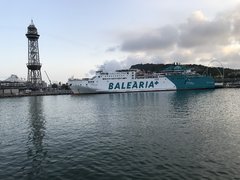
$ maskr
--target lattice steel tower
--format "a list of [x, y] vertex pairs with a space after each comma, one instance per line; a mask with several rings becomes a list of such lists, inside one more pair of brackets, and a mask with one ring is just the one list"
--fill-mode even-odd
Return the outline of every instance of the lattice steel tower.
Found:
[[30, 84], [32, 88], [41, 88], [42, 84], [41, 67], [40, 59], [39, 58], [39, 54], [38, 39], [40, 35], [38, 34], [37, 29], [34, 24], [33, 21], [34, 20], [31, 20], [31, 24], [28, 26], [28, 30], [26, 36], [28, 39], [28, 61], [27, 65], [28, 71], [28, 75], [27, 80], [29, 84]]

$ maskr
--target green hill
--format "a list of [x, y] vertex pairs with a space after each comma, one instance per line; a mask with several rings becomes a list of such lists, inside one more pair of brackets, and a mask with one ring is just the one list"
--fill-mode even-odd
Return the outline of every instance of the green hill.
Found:
[[[221, 79], [222, 77], [223, 71], [224, 73], [224, 79], [229, 79], [233, 80], [236, 79], [240, 79], [240, 70], [238, 69], [233, 69], [218, 67], [209, 67], [201, 65], [191, 64], [180, 64], [187, 68], [200, 74], [206, 74], [210, 75], [216, 79]], [[138, 69], [147, 72], [160, 72], [165, 69], [166, 69], [174, 64], [152, 64], [146, 63], [148, 64], [140, 64], [132, 65], [130, 69]]]

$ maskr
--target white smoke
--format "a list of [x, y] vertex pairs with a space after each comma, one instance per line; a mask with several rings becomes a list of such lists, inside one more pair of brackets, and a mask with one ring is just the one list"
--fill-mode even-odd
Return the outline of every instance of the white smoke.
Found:
[[164, 62], [162, 57], [157, 56], [149, 56], [145, 55], [141, 54], [143, 55], [133, 55], [129, 56], [122, 60], [118, 61], [114, 59], [112, 60], [107, 60], [101, 65], [97, 65], [96, 68], [89, 71], [88, 74], [93, 75], [95, 74], [95, 71], [101, 70], [107, 72], [113, 72], [117, 70], [126, 69], [130, 69], [132, 65], [150, 63], [162, 63]]

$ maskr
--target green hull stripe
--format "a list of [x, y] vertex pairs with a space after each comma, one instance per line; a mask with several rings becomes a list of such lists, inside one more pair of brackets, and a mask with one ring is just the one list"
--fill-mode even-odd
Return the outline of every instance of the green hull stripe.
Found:
[[170, 75], [172, 76], [167, 76], [167, 77], [170, 81], [174, 83], [177, 89], [201, 89], [214, 88], [215, 86], [214, 79], [212, 77], [208, 76], [196, 76], [178, 75]]

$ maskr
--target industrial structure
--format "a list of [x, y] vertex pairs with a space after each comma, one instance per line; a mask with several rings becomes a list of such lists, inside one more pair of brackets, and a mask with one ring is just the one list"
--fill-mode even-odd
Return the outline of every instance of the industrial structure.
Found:
[[13, 74], [10, 77], [3, 81], [0, 81], [0, 97], [3, 96], [13, 96], [21, 94], [21, 93], [27, 89], [27, 85], [25, 80], [23, 79], [18, 78], [18, 76]]
[[28, 70], [27, 81], [25, 79], [19, 78], [15, 75], [13, 74], [8, 78], [2, 81], [0, 79], [0, 98], [3, 97], [29, 96], [50, 95], [55, 95], [70, 94], [72, 93], [70, 89], [69, 89], [67, 85], [59, 87], [57, 84], [55, 88], [54, 88], [50, 79], [46, 71], [45, 72], [50, 84], [50, 87], [47, 87], [47, 83], [42, 80], [41, 69], [42, 66], [40, 62], [38, 40], [40, 35], [38, 33], [37, 29], [34, 24], [32, 20], [31, 23], [27, 28], [27, 31], [26, 36], [28, 39], [28, 61], [27, 66]]
[[39, 54], [38, 40], [40, 35], [38, 33], [37, 29], [34, 24], [33, 21], [34, 20], [31, 20], [31, 24], [28, 27], [27, 33], [26, 36], [28, 39], [28, 61], [27, 65], [28, 71], [27, 81], [31, 89], [41, 89], [42, 87], [41, 65], [40, 61]]

